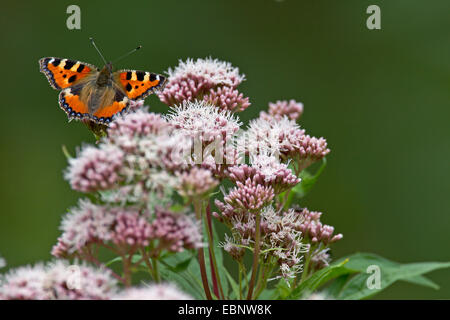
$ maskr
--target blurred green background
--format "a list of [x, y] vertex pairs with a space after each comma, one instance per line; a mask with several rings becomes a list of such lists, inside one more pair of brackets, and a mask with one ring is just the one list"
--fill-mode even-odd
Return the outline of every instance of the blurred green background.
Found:
[[[80, 195], [70, 189], [62, 174], [67, 164], [60, 147], [65, 144], [71, 151], [84, 143], [93, 143], [93, 137], [80, 122], [67, 123], [67, 117], [57, 104], [57, 92], [50, 88], [43, 74], [39, 73], [38, 59], [45, 56], [67, 57], [102, 66], [101, 60], [87, 39], [92, 35], [108, 59], [113, 59], [140, 43], [144, 48], [115, 67], [162, 72], [176, 65], [179, 59], [211, 56], [231, 62], [248, 77], [239, 89], [251, 98], [252, 106], [240, 115], [245, 122], [254, 117], [271, 101], [294, 98], [304, 103], [305, 111], [300, 123], [310, 134], [327, 138], [332, 151], [328, 158], [328, 166], [305, 202], [309, 208], [324, 211], [324, 221], [344, 234], [344, 239], [333, 248], [336, 257], [358, 251], [374, 252], [399, 262], [432, 261], [450, 261], [449, 167], [450, 71], [450, 4], [449, 0], [421, 1], [400, 0], [394, 1], [293, 1], [136, 1], [3, 1], [1, 5], [1, 57], [3, 72], [1, 79], [2, 99], [0, 172], [1, 176], [0, 253], [11, 267], [51, 258], [49, 252], [59, 234], [58, 228], [61, 217], [69, 207], [75, 205]], [[429, 277], [441, 285], [440, 291], [398, 283], [377, 298], [450, 298], [450, 269], [432, 273]], [[380, 5], [382, 29], [371, 31], [366, 28], [366, 8], [371, 4]], [[66, 9], [71, 3], [81, 6], [81, 30], [68, 30]], [[146, 100], [153, 110], [165, 111], [166, 107], [153, 95]]]

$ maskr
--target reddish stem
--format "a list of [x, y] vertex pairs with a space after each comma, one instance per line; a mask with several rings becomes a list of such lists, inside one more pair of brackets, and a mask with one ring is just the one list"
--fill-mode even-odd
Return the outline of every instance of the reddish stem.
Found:
[[[212, 298], [209, 286], [206, 270], [206, 265], [204, 257], [204, 251], [202, 246], [198, 250], [198, 258], [199, 262], [202, 281], [202, 282], [206, 297], [208, 300], [212, 300]], [[201, 222], [202, 222], [202, 214], [201, 216], [202, 205], [201, 201], [196, 200], [198, 201], [194, 201], [194, 207], [196, 215], [197, 220]]]
[[[212, 248], [209, 248], [210, 267], [213, 285], [213, 290], [215, 295], [220, 298], [218, 285], [217, 278], [214, 268], [211, 251]], [[206, 209], [207, 225], [207, 226], [211, 233], [212, 235], [212, 225], [211, 216], [210, 205], [208, 202], [208, 205]], [[224, 298], [223, 296], [222, 299]]]
[[205, 264], [204, 253], [203, 248], [199, 248], [198, 251], [198, 256], [200, 267], [202, 281], [206, 297], [208, 300], [212, 300], [211, 292], [210, 291], [207, 277]]

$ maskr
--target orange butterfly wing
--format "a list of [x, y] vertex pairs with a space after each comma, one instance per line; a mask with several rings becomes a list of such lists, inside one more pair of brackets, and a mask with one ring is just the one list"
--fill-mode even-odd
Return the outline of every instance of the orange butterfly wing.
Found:
[[154, 73], [141, 71], [129, 70], [121, 70], [114, 73], [114, 77], [122, 86], [127, 95], [127, 97], [134, 100], [139, 99], [143, 99], [149, 95], [156, 92], [158, 90], [162, 90], [164, 86], [166, 81], [166, 77]]
[[79, 88], [75, 87], [73, 88], [67, 88], [62, 90], [59, 95], [59, 102], [60, 106], [67, 114], [70, 119], [75, 118], [80, 119], [91, 118], [88, 107], [80, 98], [79, 92]]
[[108, 123], [112, 121], [116, 115], [121, 114], [127, 111], [129, 104], [129, 100], [123, 92], [117, 88], [110, 90], [114, 90], [114, 96], [110, 104], [106, 105], [95, 111], [92, 117], [92, 120], [101, 123]]
[[60, 90], [74, 85], [78, 80], [82, 79], [91, 74], [92, 74], [92, 71], [98, 72], [97, 71], [96, 67], [85, 63], [73, 60], [50, 57], [46, 57], [39, 60], [40, 67], [40, 71], [45, 74], [51, 86], [55, 89]]
[[127, 111], [130, 101], [122, 91], [117, 88], [109, 88], [105, 95], [106, 99], [101, 102], [102, 106], [94, 111], [90, 111], [88, 106], [82, 99], [82, 92], [84, 85], [80, 84], [62, 90], [59, 96], [59, 102], [61, 107], [67, 114], [70, 119], [81, 119], [79, 120], [87, 119], [102, 124], [106, 125], [113, 121], [116, 115], [120, 115]]

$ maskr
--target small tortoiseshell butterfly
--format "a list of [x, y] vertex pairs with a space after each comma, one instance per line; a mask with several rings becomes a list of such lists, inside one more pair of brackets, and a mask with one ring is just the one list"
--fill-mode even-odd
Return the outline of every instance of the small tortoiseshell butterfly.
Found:
[[[40, 71], [45, 74], [51, 86], [56, 90], [60, 90], [59, 101], [60, 106], [67, 114], [69, 119], [90, 120], [98, 124], [107, 125], [119, 114], [126, 112], [131, 100], [143, 99], [157, 90], [161, 90], [167, 80], [164, 76], [149, 72], [132, 70], [120, 70], [112, 73], [112, 63], [105, 60], [91, 38], [92, 43], [106, 64], [101, 70], [92, 65], [74, 60], [51, 57], [46, 57], [39, 60]], [[129, 54], [139, 49], [139, 47], [129, 53]]]

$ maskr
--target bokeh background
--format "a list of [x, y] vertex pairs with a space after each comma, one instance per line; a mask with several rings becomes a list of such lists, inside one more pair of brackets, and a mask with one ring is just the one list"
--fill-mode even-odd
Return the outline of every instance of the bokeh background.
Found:
[[[61, 217], [81, 196], [70, 189], [62, 174], [67, 164], [60, 146], [65, 145], [72, 151], [84, 143], [93, 143], [93, 137], [81, 123], [69, 122], [57, 103], [57, 92], [50, 88], [43, 74], [39, 73], [38, 59], [44, 56], [68, 57], [102, 66], [101, 60], [87, 39], [92, 35], [108, 59], [113, 59], [140, 43], [144, 48], [115, 67], [163, 72], [181, 59], [211, 56], [232, 62], [248, 77], [239, 89], [251, 98], [252, 106], [240, 115], [245, 123], [272, 101], [292, 98], [304, 102], [305, 111], [300, 123], [310, 134], [327, 138], [331, 149], [326, 170], [307, 198], [305, 206], [324, 212], [324, 221], [344, 234], [344, 240], [334, 247], [336, 258], [357, 251], [374, 252], [399, 262], [432, 261], [450, 261], [449, 163], [450, 75], [450, 2], [446, 0], [422, 1], [400, 0], [393, 1], [335, 0], [281, 1], [136, 1], [2, 1], [0, 13], [1, 102], [0, 131], [1, 150], [0, 165], [0, 255], [6, 258], [9, 268], [51, 258], [49, 252], [59, 234], [58, 228]], [[450, 270], [432, 272], [429, 277], [441, 285], [439, 291], [399, 282], [377, 298], [450, 298]], [[382, 30], [366, 29], [366, 9], [371, 3], [381, 6]], [[68, 30], [66, 9], [71, 3], [81, 6], [81, 30]], [[164, 113], [167, 109], [154, 95], [145, 101], [154, 110]]]

